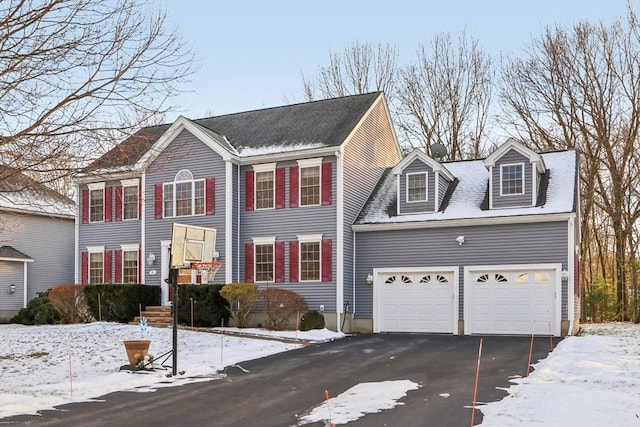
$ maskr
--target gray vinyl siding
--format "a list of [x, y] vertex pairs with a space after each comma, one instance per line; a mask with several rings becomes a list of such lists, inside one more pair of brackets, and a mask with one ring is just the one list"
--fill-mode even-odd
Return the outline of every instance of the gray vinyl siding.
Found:
[[[479, 265], [533, 264], [546, 263], [561, 263], [563, 269], [567, 269], [567, 221], [551, 222], [446, 228], [358, 232], [356, 236], [356, 290], [355, 313], [358, 318], [373, 318], [373, 286], [366, 283], [367, 274], [372, 272], [374, 268], [431, 267], [446, 266], [459, 266], [459, 318], [463, 319], [464, 293], [464, 266]], [[567, 319], [567, 283], [562, 283], [562, 319]], [[455, 240], [460, 234], [465, 237], [464, 245], [458, 245]]]
[[[284, 283], [270, 283], [269, 286], [295, 291], [305, 298], [309, 307], [318, 310], [320, 305], [324, 305], [325, 312], [335, 312], [336, 300], [336, 250], [337, 246], [336, 235], [336, 166], [335, 157], [323, 158], [323, 163], [332, 162], [332, 204], [324, 206], [303, 206], [295, 208], [289, 208], [290, 166], [297, 166], [297, 161], [278, 162], [276, 168], [285, 168], [285, 207], [281, 209], [271, 209], [246, 211], [245, 183], [246, 171], [252, 170], [252, 166], [245, 166], [241, 167], [240, 236], [241, 271], [240, 278], [244, 282], [245, 266], [245, 243], [253, 243], [252, 238], [269, 237], [275, 236], [277, 241], [284, 241]], [[289, 241], [296, 241], [299, 234], [322, 234], [322, 239], [330, 239], [332, 243], [332, 282], [313, 282], [291, 283], [289, 279]], [[260, 288], [266, 287], [266, 284], [259, 283]]]
[[[398, 196], [399, 205], [401, 214], [432, 212], [434, 211], [435, 195], [435, 174], [431, 168], [418, 159], [416, 159], [404, 169], [399, 178], [400, 180], [400, 188]], [[424, 173], [427, 172], [427, 200], [423, 202], [407, 202], [407, 175], [414, 173]]]
[[354, 264], [354, 239], [351, 227], [379, 180], [382, 174], [386, 168], [395, 166], [401, 159], [390, 123], [383, 102], [378, 102], [358, 129], [345, 147], [343, 161], [343, 242], [344, 246], [343, 259], [343, 286], [345, 302], [353, 300], [354, 286], [353, 278]]
[[[2, 311], [17, 311], [23, 308], [24, 284], [24, 263], [22, 262], [0, 261], [0, 318]], [[11, 284], [15, 284], [16, 288], [16, 292], [12, 294], [8, 292], [8, 289]]]
[[440, 173], [438, 179], [439, 184], [438, 193], [438, 200], [439, 206], [435, 209], [439, 210], [446, 192], [450, 183], [449, 179], [444, 176]]
[[[160, 271], [159, 253], [161, 253], [161, 240], [171, 240], [173, 222], [183, 224], [214, 228], [217, 230], [215, 249], [220, 255], [219, 260], [224, 263], [215, 276], [215, 282], [223, 283], [225, 276], [225, 266], [228, 254], [225, 253], [225, 241], [226, 237], [225, 226], [225, 163], [220, 156], [188, 131], [183, 130], [163, 151], [149, 166], [146, 171], [145, 192], [147, 196], [144, 213], [146, 220], [146, 253], [153, 252], [156, 256], [156, 265], [149, 266], [144, 262], [143, 269], [145, 276], [145, 283], [149, 285], [161, 285], [161, 274], [149, 275], [150, 270]], [[215, 179], [215, 211], [213, 215], [184, 216], [155, 219], [154, 190], [157, 183], [173, 183], [176, 174], [183, 169], [187, 169], [192, 173], [194, 180], [205, 179], [211, 177]]]
[[[0, 216], [0, 224], [2, 224], [2, 245], [8, 245], [26, 254], [35, 260], [27, 264], [28, 290], [27, 295], [28, 299], [34, 298], [38, 292], [42, 292], [59, 285], [74, 283], [74, 248], [75, 234], [74, 227], [75, 221], [71, 218], [60, 218], [38, 215], [22, 214], [3, 212]], [[4, 282], [4, 275], [0, 272], [0, 285]], [[7, 288], [0, 286], [0, 294], [5, 293]], [[22, 271], [23, 263], [14, 263]], [[17, 288], [22, 288], [23, 282], [16, 283]]]
[[[498, 160], [493, 168], [492, 178], [493, 204], [493, 208], [503, 208], [527, 206], [532, 206], [532, 165], [526, 157], [514, 150], [510, 150]], [[515, 163], [524, 163], [523, 171], [524, 185], [524, 194], [520, 195], [510, 195], [500, 196], [501, 165], [512, 164]], [[538, 178], [535, 182], [539, 182]]]
[[[128, 220], [116, 221], [116, 200], [115, 187], [121, 184], [120, 180], [107, 180], [105, 183], [105, 191], [112, 191], [111, 204], [112, 217], [110, 222], [96, 222], [82, 223], [82, 211], [79, 216], [79, 233], [78, 242], [79, 250], [77, 263], [79, 281], [82, 276], [82, 268], [81, 253], [87, 250], [87, 246], [104, 246], [106, 251], [115, 251], [121, 249], [121, 245], [126, 244], [141, 244], [141, 232], [142, 223], [141, 218]], [[82, 208], [82, 190], [88, 187], [82, 184], [79, 188], [77, 204], [80, 211]], [[150, 194], [147, 190], [147, 205], [151, 204], [153, 208], [153, 187]], [[112, 273], [111, 277], [115, 278], [115, 258], [112, 258], [111, 267]], [[157, 250], [154, 254], [159, 255], [161, 250]]]

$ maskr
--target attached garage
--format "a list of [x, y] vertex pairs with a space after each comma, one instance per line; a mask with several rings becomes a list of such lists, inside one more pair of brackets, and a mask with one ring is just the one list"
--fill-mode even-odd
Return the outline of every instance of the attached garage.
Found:
[[465, 334], [530, 334], [534, 332], [539, 335], [560, 335], [561, 297], [561, 264], [542, 264], [536, 265], [491, 266], [475, 266], [465, 267], [464, 284], [464, 304]]
[[412, 332], [435, 333], [457, 333], [458, 267], [441, 267], [439, 268], [410, 268], [374, 269], [373, 297], [374, 301], [374, 332]]

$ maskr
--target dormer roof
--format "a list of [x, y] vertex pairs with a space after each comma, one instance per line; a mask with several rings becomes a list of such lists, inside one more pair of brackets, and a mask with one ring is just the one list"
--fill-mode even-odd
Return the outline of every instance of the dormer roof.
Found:
[[442, 164], [429, 156], [424, 151], [417, 149], [415, 149], [410, 153], [392, 169], [391, 173], [394, 175], [401, 175], [405, 168], [411, 164], [417, 159], [421, 161], [435, 172], [439, 172], [451, 181], [455, 180], [455, 176]]
[[512, 138], [510, 138], [500, 146], [490, 155], [484, 160], [484, 164], [487, 169], [494, 166], [499, 159], [511, 150], [515, 150], [523, 156], [529, 159], [530, 163], [535, 166], [539, 174], [542, 174], [546, 172], [546, 166], [543, 157], [539, 154]]

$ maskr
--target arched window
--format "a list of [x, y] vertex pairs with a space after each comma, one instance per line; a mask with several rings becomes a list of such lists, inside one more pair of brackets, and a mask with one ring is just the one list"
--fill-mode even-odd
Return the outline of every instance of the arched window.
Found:
[[182, 216], [201, 215], [205, 214], [205, 179], [194, 180], [193, 175], [188, 169], [181, 169], [175, 176], [173, 183], [165, 183], [163, 188], [164, 212], [164, 217]]

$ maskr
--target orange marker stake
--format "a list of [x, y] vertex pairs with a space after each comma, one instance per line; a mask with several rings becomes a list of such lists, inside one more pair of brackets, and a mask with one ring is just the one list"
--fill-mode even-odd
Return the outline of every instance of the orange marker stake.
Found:
[[328, 390], [325, 390], [325, 398], [326, 400], [329, 413], [329, 415], [330, 427], [335, 427], [335, 425], [332, 421], [331, 407], [330, 406], [329, 399], [329, 395]]
[[534, 340], [535, 330], [535, 319], [533, 322], [533, 328], [531, 338], [529, 354], [526, 372], [525, 378], [526, 376], [527, 378], [530, 372], [530, 368], [532, 356], [532, 352]]
[[475, 409], [476, 404], [477, 392], [479, 378], [480, 364], [483, 341], [483, 337], [480, 340], [476, 372], [474, 390], [472, 405], [471, 423], [469, 424], [473, 427], [474, 423]]

